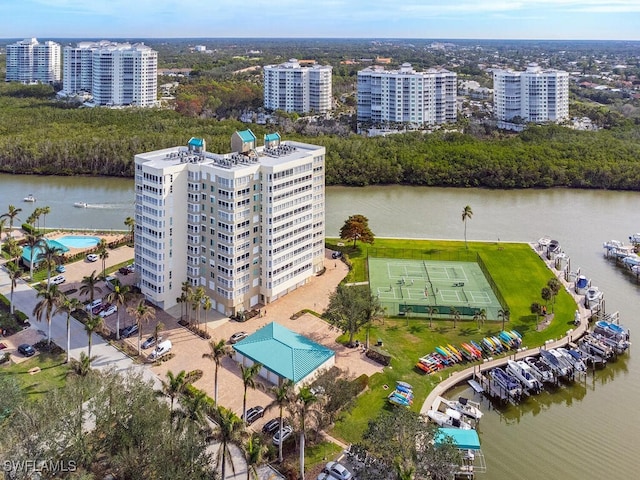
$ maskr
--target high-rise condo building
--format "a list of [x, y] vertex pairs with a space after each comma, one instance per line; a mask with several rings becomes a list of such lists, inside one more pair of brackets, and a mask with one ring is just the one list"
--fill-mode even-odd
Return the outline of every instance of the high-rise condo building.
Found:
[[357, 95], [357, 118], [359, 122], [371, 122], [376, 125], [385, 125], [393, 123], [401, 123], [419, 126], [455, 122], [457, 117], [456, 101], [457, 93], [457, 74], [444, 69], [431, 69], [421, 72], [415, 71], [410, 63], [403, 63], [399, 69], [386, 71], [380, 66], [368, 67], [358, 72]]
[[268, 65], [264, 67], [264, 108], [270, 110], [282, 110], [288, 112], [296, 112], [301, 114], [310, 113], [326, 113], [332, 109], [332, 67], [323, 65], [301, 66], [297, 59], [292, 59], [279, 65]]
[[494, 105], [495, 117], [500, 121], [518, 123], [531, 122], [535, 123], [558, 122], [568, 119], [569, 115], [569, 76], [568, 72], [542, 68], [533, 62], [524, 72], [509, 70], [498, 70], [493, 72], [494, 84]]
[[251, 129], [234, 133], [231, 140], [231, 153], [221, 154], [206, 152], [205, 139], [193, 138], [185, 145], [135, 155], [135, 263], [141, 289], [148, 300], [165, 309], [176, 305], [185, 281], [195, 289], [201, 286], [212, 300], [213, 308], [226, 315], [236, 314], [260, 304], [264, 305], [303, 285], [323, 268], [325, 227], [325, 147], [282, 140], [277, 133], [265, 135], [263, 146], [258, 146]]
[[128, 105], [145, 107], [157, 105], [157, 52], [142, 43], [133, 44], [103, 41], [99, 42], [79, 42], [76, 47], [64, 47], [64, 69], [63, 90], [68, 95], [87, 92], [92, 94], [94, 103], [98, 105], [121, 106]]
[[6, 46], [6, 82], [15, 81], [27, 84], [34, 83], [50, 83], [59, 82], [61, 77], [61, 49], [59, 44], [51, 41], [47, 41], [43, 43], [39, 43], [36, 38], [30, 38]]

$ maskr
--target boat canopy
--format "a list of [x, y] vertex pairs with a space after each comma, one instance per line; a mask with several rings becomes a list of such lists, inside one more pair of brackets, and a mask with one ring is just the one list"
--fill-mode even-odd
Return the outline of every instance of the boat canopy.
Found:
[[435, 438], [435, 443], [436, 445], [444, 443], [446, 437], [451, 437], [456, 446], [461, 449], [480, 450], [480, 442], [478, 434], [476, 430], [470, 429], [466, 430], [455, 428], [439, 428]]

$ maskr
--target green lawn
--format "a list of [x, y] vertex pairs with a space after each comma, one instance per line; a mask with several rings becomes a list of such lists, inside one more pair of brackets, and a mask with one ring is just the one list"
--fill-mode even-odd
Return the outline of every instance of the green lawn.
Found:
[[[415, 365], [419, 357], [434, 351], [436, 346], [449, 343], [455, 345], [472, 339], [477, 341], [488, 335], [496, 335], [502, 328], [502, 322], [490, 319], [479, 330], [475, 321], [464, 317], [455, 327], [451, 320], [434, 320], [431, 329], [427, 318], [390, 318], [372, 327], [370, 337], [374, 343], [377, 338], [383, 341], [383, 348], [393, 356], [391, 367], [371, 377], [369, 383], [369, 391], [359, 397], [354, 408], [338, 420], [331, 434], [348, 442], [358, 441], [365, 428], [369, 419], [373, 418], [384, 408], [396, 408], [386, 402], [386, 397], [399, 379], [412, 384], [414, 388], [414, 410], [419, 411], [427, 395], [439, 381], [456, 369], [468, 368], [468, 364], [448, 368], [433, 375], [426, 375], [416, 370]], [[559, 294], [553, 307], [555, 314], [554, 321], [544, 330], [537, 332], [537, 318], [529, 312], [532, 302], [544, 303], [540, 296], [541, 290], [554, 275], [529, 245], [520, 243], [470, 242], [468, 250], [470, 254], [480, 253], [507, 303], [511, 313], [510, 321], [504, 328], [518, 330], [523, 336], [523, 344], [530, 347], [543, 344], [546, 339], [562, 337], [572, 325], [576, 306], [571, 296], [563, 289]], [[373, 247], [397, 249], [385, 251], [385, 258], [403, 258], [402, 249], [417, 249], [422, 253], [429, 253], [435, 256], [463, 257], [468, 254], [464, 242], [386, 239], [377, 239]], [[329, 248], [341, 250], [352, 265], [352, 270], [345, 281], [350, 282], [366, 281], [366, 269], [367, 245], [337, 247], [338, 239], [326, 241]], [[355, 337], [361, 341], [365, 341], [365, 331]]]
[[[66, 353], [54, 355], [44, 353], [40, 353], [35, 356], [23, 362], [9, 366], [0, 366], [0, 375], [8, 375], [13, 376], [30, 399], [38, 399], [43, 398], [44, 394], [54, 389], [60, 388], [64, 384], [68, 370], [68, 366], [64, 362], [66, 358]], [[38, 366], [41, 371], [33, 375], [29, 374], [29, 370]]]

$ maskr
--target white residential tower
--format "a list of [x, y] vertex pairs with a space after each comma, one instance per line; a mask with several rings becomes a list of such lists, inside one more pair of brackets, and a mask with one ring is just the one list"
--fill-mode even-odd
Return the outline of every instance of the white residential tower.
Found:
[[17, 81], [25, 84], [36, 83], [52, 83], [60, 81], [61, 73], [61, 49], [59, 44], [51, 41], [47, 41], [40, 44], [36, 38], [30, 38], [6, 46], [6, 82]]

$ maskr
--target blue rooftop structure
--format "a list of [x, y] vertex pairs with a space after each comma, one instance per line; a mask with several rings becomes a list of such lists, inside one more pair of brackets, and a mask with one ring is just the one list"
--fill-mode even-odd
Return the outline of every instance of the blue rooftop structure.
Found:
[[314, 373], [317, 369], [335, 358], [335, 352], [315, 342], [304, 336], [290, 330], [277, 323], [272, 322], [246, 338], [234, 345], [234, 349], [244, 357], [261, 364], [268, 370], [281, 378], [285, 378], [297, 383]]
[[257, 138], [253, 132], [249, 129], [246, 130], [237, 132], [238, 136], [242, 139], [243, 142], [254, 142], [258, 139]]
[[273, 141], [279, 142], [281, 138], [279, 134], [277, 133], [273, 133], [269, 134], [266, 134], [264, 137], [265, 144], [267, 142], [275, 142]]
[[195, 137], [192, 137], [188, 142], [188, 144], [189, 146], [200, 147], [200, 148], [204, 146], [204, 139]]

